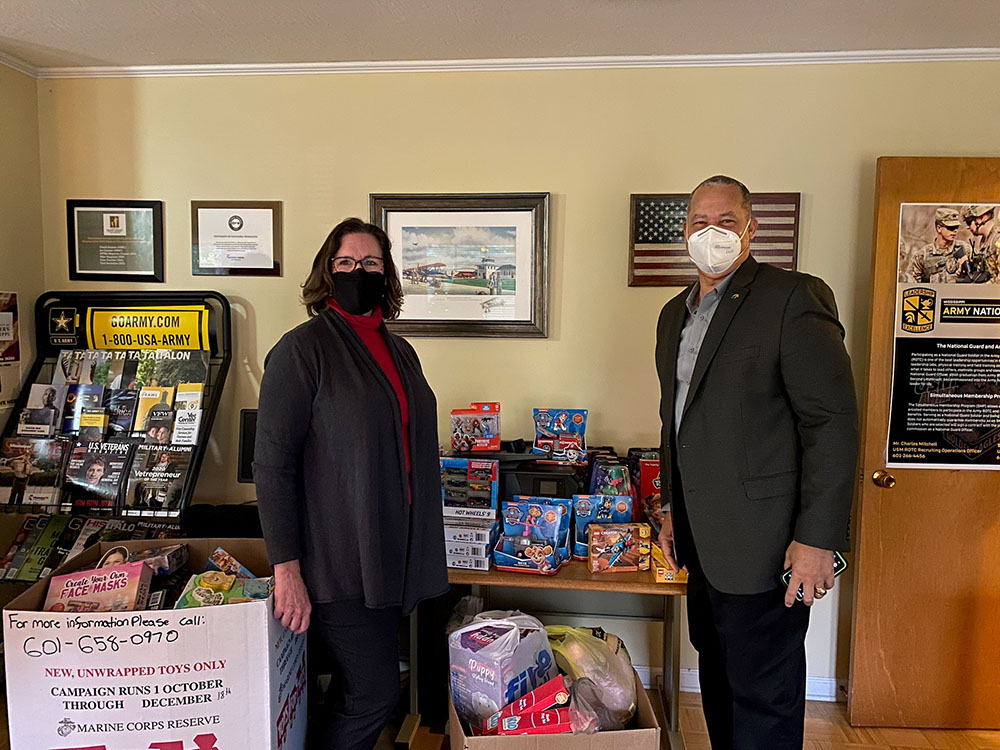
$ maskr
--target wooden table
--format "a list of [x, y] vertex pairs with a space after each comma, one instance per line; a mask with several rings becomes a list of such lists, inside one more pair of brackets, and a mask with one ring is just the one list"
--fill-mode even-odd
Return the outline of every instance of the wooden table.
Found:
[[506, 587], [590, 591], [601, 593], [621, 593], [663, 597], [663, 674], [658, 686], [668, 724], [663, 733], [663, 746], [672, 750], [685, 750], [679, 727], [680, 622], [680, 597], [686, 594], [686, 584], [656, 583], [651, 572], [592, 574], [584, 562], [572, 562], [553, 576], [534, 575], [493, 570], [486, 572], [449, 569], [449, 580], [452, 585], [468, 585], [474, 587]]

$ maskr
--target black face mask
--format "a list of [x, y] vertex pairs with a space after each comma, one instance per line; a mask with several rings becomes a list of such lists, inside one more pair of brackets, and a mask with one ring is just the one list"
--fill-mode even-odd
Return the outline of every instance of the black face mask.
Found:
[[385, 275], [381, 272], [368, 272], [359, 267], [350, 272], [336, 272], [332, 273], [333, 285], [332, 297], [346, 312], [356, 315], [366, 314], [374, 309], [382, 300], [385, 288]]

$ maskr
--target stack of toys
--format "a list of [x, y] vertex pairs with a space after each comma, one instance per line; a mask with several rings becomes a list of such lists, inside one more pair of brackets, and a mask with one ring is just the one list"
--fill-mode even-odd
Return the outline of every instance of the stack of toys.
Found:
[[500, 447], [500, 402], [473, 402], [468, 409], [451, 410], [451, 427], [452, 431], [451, 444], [452, 449], [457, 452], [486, 451], [498, 451]]
[[609, 524], [600, 524], [592, 523], [588, 528], [588, 563], [592, 573], [632, 572], [650, 569], [651, 537], [650, 525], [643, 523]]
[[534, 453], [545, 454], [545, 460], [581, 465], [587, 464], [586, 430], [588, 409], [567, 409], [535, 408], [532, 413], [536, 432], [533, 448]]
[[460, 458], [440, 458], [445, 544], [448, 567], [484, 571], [490, 570], [492, 557], [491, 553], [500, 532], [500, 525], [497, 519], [497, 505], [499, 470], [497, 461]]
[[630, 522], [632, 513], [632, 498], [625, 496], [599, 495], [574, 495], [573, 500], [575, 533], [574, 540], [573, 557], [580, 560], [588, 560], [589, 539], [588, 532], [591, 524], [618, 524]]

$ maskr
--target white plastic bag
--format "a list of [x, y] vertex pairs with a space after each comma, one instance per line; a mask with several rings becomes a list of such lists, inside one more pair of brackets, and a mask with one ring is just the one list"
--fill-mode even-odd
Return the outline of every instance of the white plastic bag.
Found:
[[538, 619], [516, 612], [486, 612], [476, 616], [472, 623], [457, 630], [449, 636], [452, 699], [459, 716], [470, 723], [475, 732], [481, 727], [485, 719], [555, 676], [557, 672], [546, 631]]

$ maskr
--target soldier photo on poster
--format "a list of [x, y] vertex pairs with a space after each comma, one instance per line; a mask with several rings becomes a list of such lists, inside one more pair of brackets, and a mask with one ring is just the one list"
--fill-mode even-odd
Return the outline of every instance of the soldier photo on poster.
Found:
[[891, 467], [962, 469], [1000, 469], [1000, 252], [1000, 229], [996, 203], [970, 204], [901, 204], [900, 213], [893, 377], [886, 464]]

